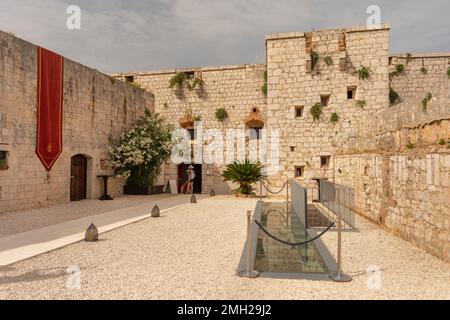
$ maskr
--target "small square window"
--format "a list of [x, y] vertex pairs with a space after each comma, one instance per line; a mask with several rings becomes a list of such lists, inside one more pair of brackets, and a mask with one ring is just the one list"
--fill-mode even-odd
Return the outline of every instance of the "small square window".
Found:
[[356, 87], [348, 87], [347, 90], [347, 99], [352, 100], [356, 98]]
[[7, 158], [7, 152], [5, 151], [0, 151], [0, 170], [6, 170], [8, 169]]
[[261, 128], [250, 128], [250, 140], [260, 140], [261, 138]]
[[304, 110], [304, 106], [296, 106], [295, 109], [295, 117], [298, 118], [303, 117]]
[[329, 167], [331, 160], [331, 156], [321, 156], [320, 158], [321, 164], [321, 168], [324, 168]]
[[133, 83], [134, 81], [134, 76], [126, 76], [125, 78], [125, 82], [129, 83]]
[[324, 107], [328, 106], [330, 98], [330, 95], [321, 95], [321, 103], [323, 107]]
[[301, 177], [305, 176], [304, 175], [304, 172], [305, 166], [296, 166], [295, 169], [295, 176], [296, 178]]

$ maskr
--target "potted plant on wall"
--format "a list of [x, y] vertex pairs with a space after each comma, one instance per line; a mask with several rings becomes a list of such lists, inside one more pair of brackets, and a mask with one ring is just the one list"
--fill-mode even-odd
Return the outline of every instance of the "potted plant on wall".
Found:
[[160, 173], [162, 164], [169, 158], [174, 144], [172, 140], [172, 135], [173, 127], [157, 114], [153, 114], [147, 109], [144, 115], [139, 119], [134, 127], [129, 132], [122, 134], [120, 144], [110, 149], [110, 163], [115, 175], [115, 176], [127, 179], [127, 183], [124, 187], [124, 194], [141, 195], [158, 194], [163, 192], [164, 185], [153, 185]]

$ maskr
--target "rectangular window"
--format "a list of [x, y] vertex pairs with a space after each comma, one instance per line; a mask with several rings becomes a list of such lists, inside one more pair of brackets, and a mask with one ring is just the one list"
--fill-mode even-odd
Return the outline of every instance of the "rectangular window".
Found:
[[356, 87], [348, 87], [347, 90], [347, 98], [348, 100], [352, 100], [356, 98]]
[[329, 167], [331, 160], [331, 156], [322, 156], [320, 157], [321, 163], [321, 168], [324, 168]]
[[324, 107], [328, 106], [330, 98], [330, 95], [321, 95], [321, 103], [323, 107]]
[[133, 83], [134, 81], [134, 76], [126, 76], [125, 78], [125, 82], [129, 83]]
[[193, 71], [187, 71], [189, 72], [185, 72], [186, 78], [191, 79], [193, 79], [195, 76], [195, 72]]
[[304, 106], [296, 106], [295, 109], [295, 117], [298, 118], [302, 117], [304, 112]]
[[191, 139], [191, 141], [195, 141], [196, 140], [196, 136], [195, 131], [194, 129], [188, 129], [189, 134]]
[[304, 171], [305, 167], [303, 166], [296, 166], [295, 169], [295, 176], [296, 178], [303, 177], [304, 175]]
[[0, 151], [0, 170], [6, 170], [8, 169], [7, 158], [7, 152], [5, 151]]
[[261, 128], [250, 128], [250, 140], [260, 140], [261, 138]]

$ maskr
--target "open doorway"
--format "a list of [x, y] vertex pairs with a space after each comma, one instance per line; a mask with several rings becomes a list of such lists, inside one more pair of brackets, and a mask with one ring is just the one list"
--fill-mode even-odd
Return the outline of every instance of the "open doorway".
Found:
[[179, 194], [186, 193], [186, 187], [185, 185], [188, 181], [188, 176], [187, 172], [188, 168], [192, 165], [194, 168], [195, 176], [193, 186], [193, 190], [194, 194], [201, 194], [202, 192], [202, 165], [200, 164], [180, 164], [178, 167], [178, 190]]

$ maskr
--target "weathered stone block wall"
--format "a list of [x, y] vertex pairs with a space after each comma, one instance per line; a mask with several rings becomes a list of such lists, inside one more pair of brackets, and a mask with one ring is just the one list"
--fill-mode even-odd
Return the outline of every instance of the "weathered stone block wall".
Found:
[[[70, 177], [71, 157], [77, 154], [82, 154], [88, 156], [88, 168], [87, 197], [93, 199], [101, 196], [102, 186], [96, 175], [111, 173], [105, 161], [108, 157], [107, 150], [112, 143], [116, 142], [123, 131], [131, 126], [134, 120], [143, 114], [145, 108], [153, 110], [153, 98], [151, 94], [72, 61], [65, 59], [64, 68], [64, 91], [63, 152], [49, 174], [45, 169], [35, 154], [36, 142], [37, 97], [37, 47], [31, 44], [0, 31], [0, 150], [8, 152], [8, 170], [0, 170], [0, 213], [8, 211], [42, 207], [57, 203], [70, 202]], [[121, 194], [123, 181], [116, 179], [110, 179], [110, 190], [113, 195]]]
[[[133, 76], [136, 83], [155, 95], [155, 111], [168, 119], [177, 127], [180, 127], [180, 120], [190, 113], [194, 117], [201, 117], [202, 126], [204, 130], [213, 129], [217, 130], [217, 134], [203, 135], [204, 149], [210, 144], [216, 142], [220, 135], [224, 137], [227, 129], [246, 129], [245, 120], [255, 106], [260, 109], [263, 119], [266, 119], [265, 107], [266, 99], [261, 89], [264, 82], [265, 65], [230, 65], [224, 66], [160, 71], [141, 73], [115, 74], [114, 76], [124, 80], [128, 77]], [[221, 174], [225, 165], [206, 164], [202, 166], [203, 175], [202, 188], [204, 193], [209, 193], [213, 186], [218, 193], [229, 193], [234, 188], [231, 184], [224, 183]], [[178, 72], [193, 72], [204, 81], [203, 95], [199, 97], [195, 91], [190, 91], [184, 86], [182, 98], [178, 98], [173, 89], [169, 88], [169, 80]], [[166, 183], [170, 179], [178, 181], [178, 170], [176, 165], [170, 163], [165, 166], [162, 182]], [[214, 115], [218, 108], [225, 108], [228, 114], [228, 119], [224, 122], [219, 122]], [[225, 147], [227, 141], [223, 141]]]
[[450, 154], [446, 146], [433, 151], [428, 150], [402, 152], [398, 154], [365, 154], [336, 156], [336, 168], [340, 171], [336, 173], [335, 182], [353, 187], [355, 191], [356, 211], [388, 229], [397, 235], [436, 256], [450, 263]]
[[397, 65], [403, 65], [404, 69], [403, 73], [393, 76], [391, 80], [391, 88], [399, 94], [401, 102], [406, 104], [414, 108], [418, 111], [422, 110], [422, 106], [421, 101], [426, 97], [427, 93], [431, 93], [433, 97], [430, 103], [439, 104], [448, 102], [450, 89], [449, 78], [446, 71], [450, 68], [450, 53], [429, 53], [427, 54], [413, 53], [409, 55], [405, 54], [392, 55], [390, 59], [390, 70], [392, 73]]
[[[314, 185], [312, 177], [332, 178], [334, 173], [334, 161], [333, 156], [329, 165], [321, 168], [320, 156], [330, 156], [351, 150], [363, 150], [373, 148], [375, 142], [373, 138], [377, 130], [379, 112], [389, 107], [388, 95], [389, 91], [388, 65], [389, 61], [389, 26], [383, 26], [379, 29], [354, 28], [350, 29], [317, 31], [310, 33], [292, 33], [267, 36], [268, 99], [267, 106], [268, 128], [278, 128], [282, 131], [281, 156], [281, 170], [279, 175], [274, 177], [274, 183], [294, 177], [294, 166], [305, 166], [305, 174], [300, 180], [310, 186]], [[322, 108], [323, 113], [319, 120], [314, 120], [310, 112], [311, 107], [321, 101], [321, 95], [330, 95], [329, 105]], [[359, 79], [357, 71], [363, 66], [370, 69], [370, 77], [364, 80]], [[318, 66], [313, 70], [311, 63], [311, 52], [319, 54]], [[356, 97], [348, 100], [347, 89], [351, 87], [356, 87]], [[296, 117], [295, 108], [303, 105], [304, 111], [302, 117]], [[339, 123], [333, 124], [330, 120], [332, 113], [338, 113]], [[357, 106], [357, 100], [365, 101], [364, 108]], [[325, 64], [325, 57], [331, 57], [332, 65]]]

